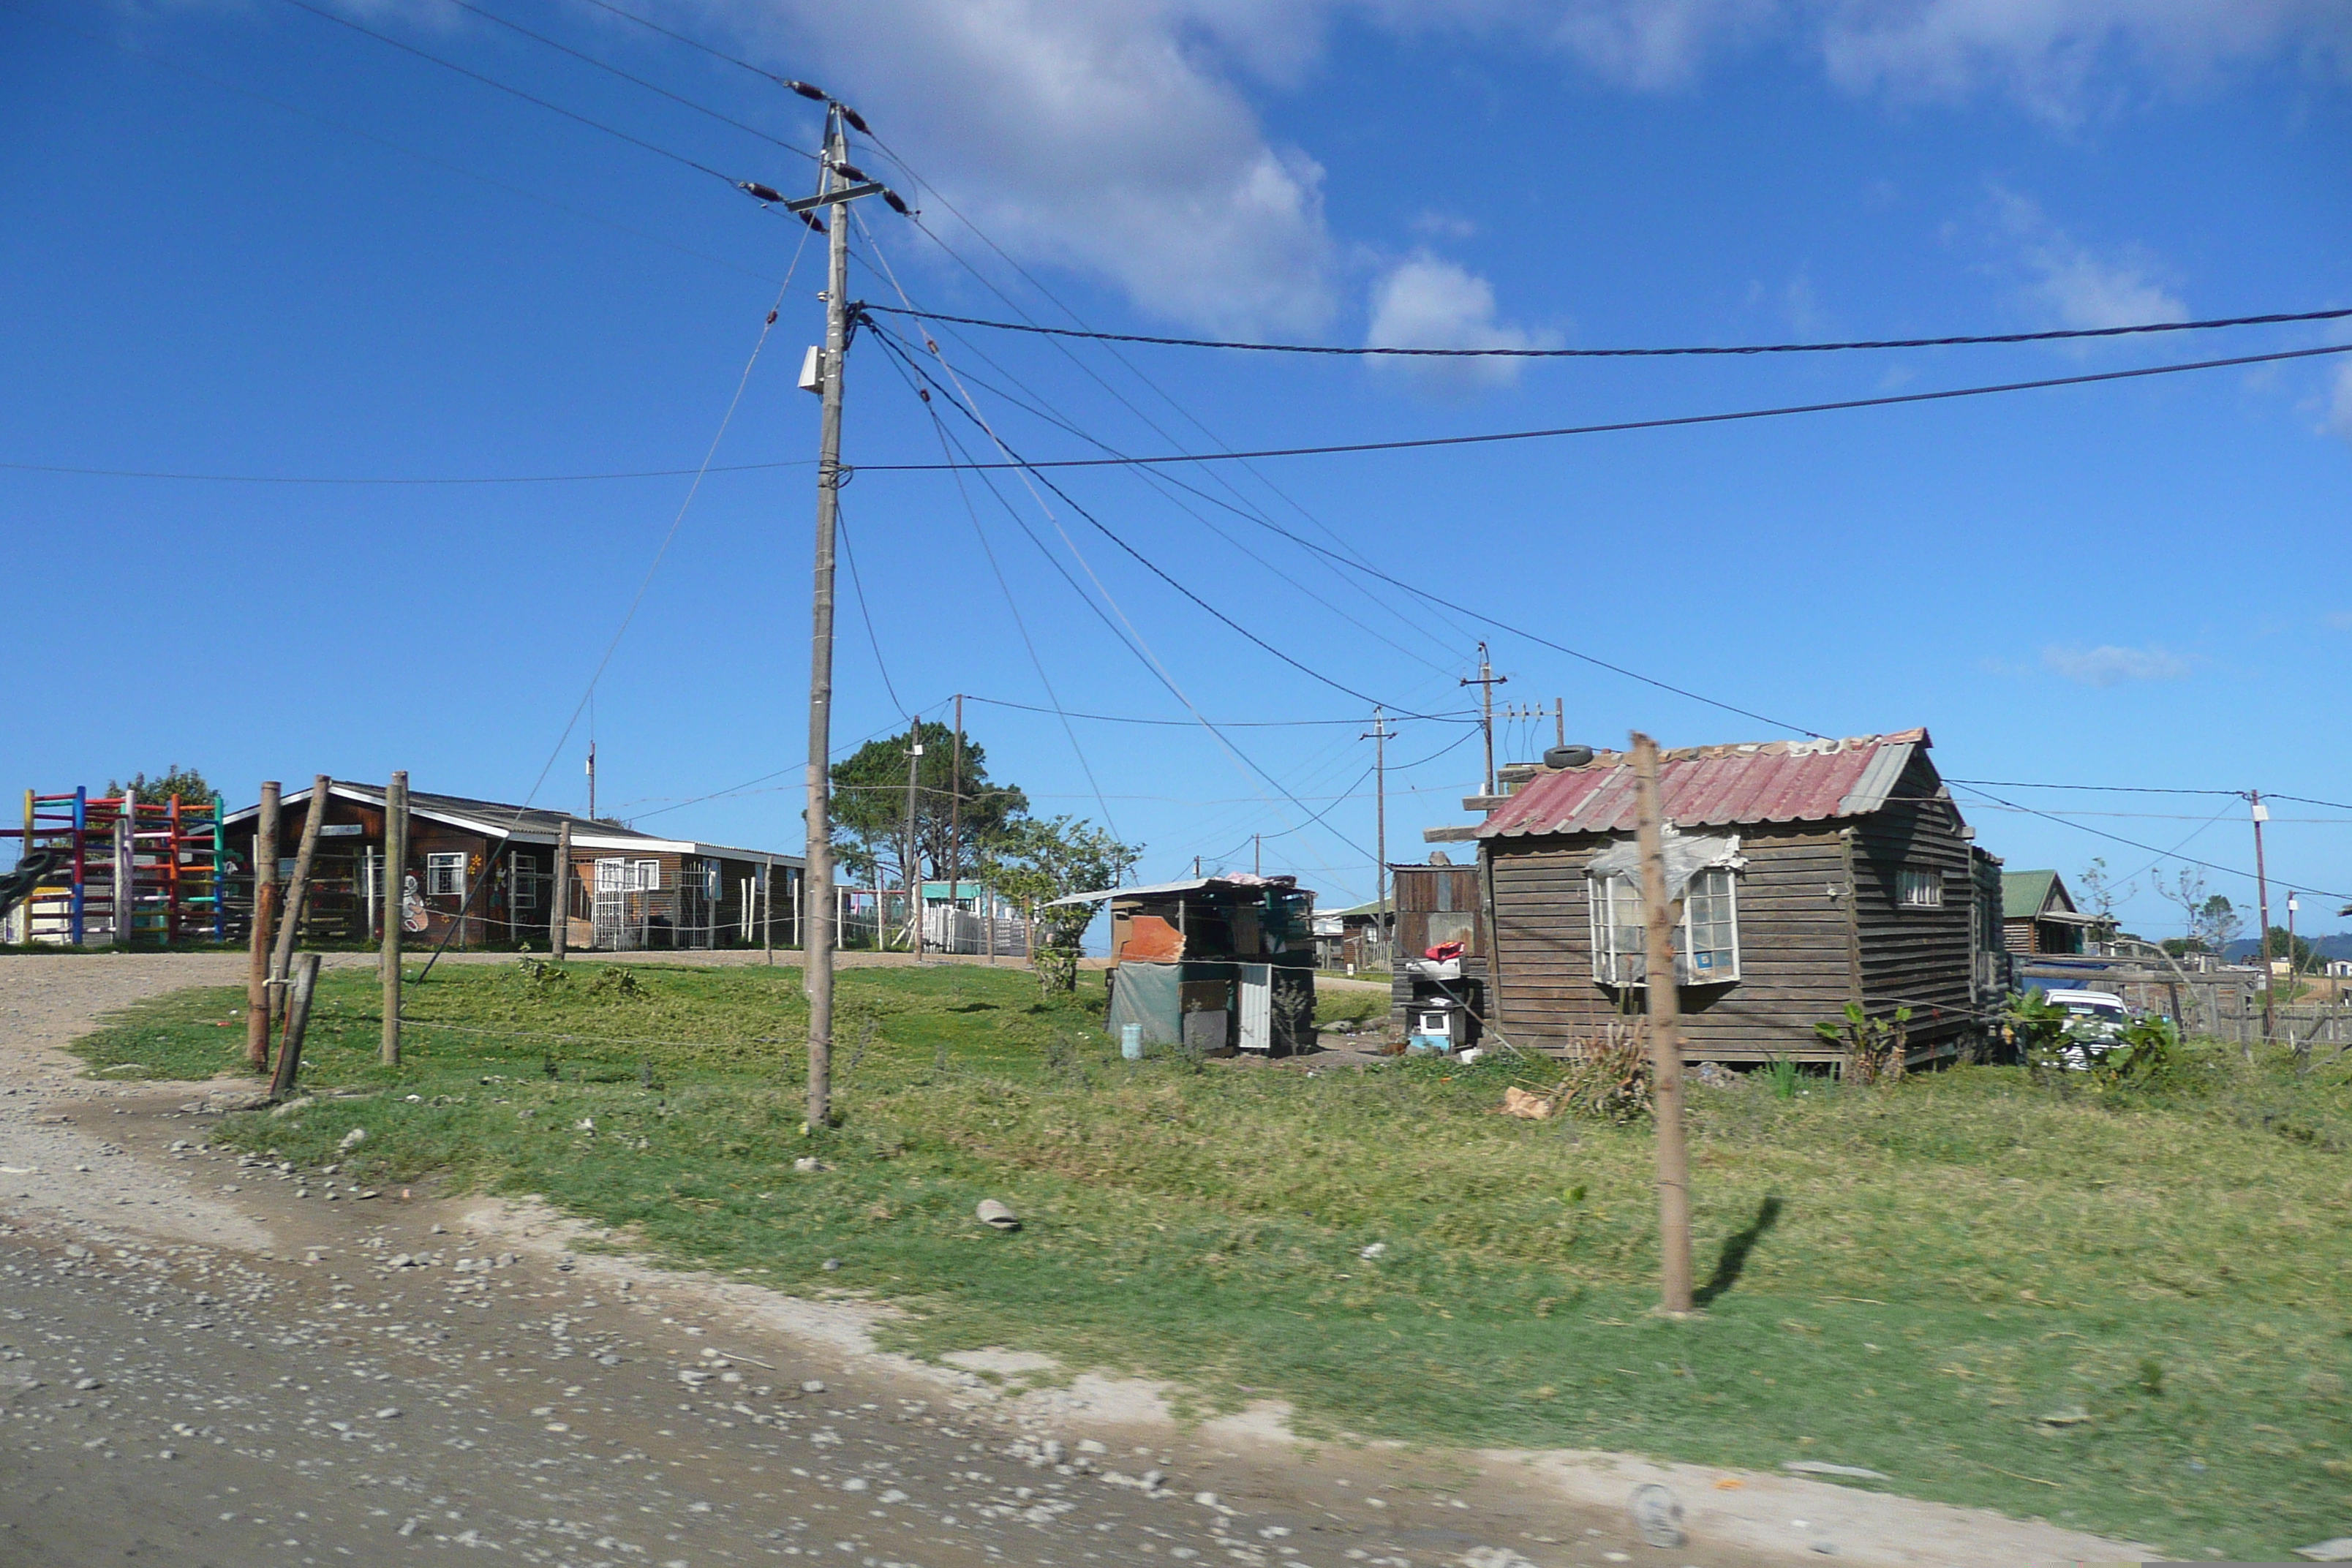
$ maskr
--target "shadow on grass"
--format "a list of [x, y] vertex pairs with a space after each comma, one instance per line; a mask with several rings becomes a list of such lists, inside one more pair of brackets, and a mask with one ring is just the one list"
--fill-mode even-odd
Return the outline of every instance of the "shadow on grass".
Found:
[[1715, 1272], [1706, 1283], [1693, 1293], [1694, 1305], [1706, 1306], [1727, 1293], [1736, 1285], [1755, 1246], [1778, 1221], [1783, 1205], [1779, 1195], [1769, 1195], [1762, 1200], [1753, 1219], [1746, 1227], [1728, 1237], [1724, 1244]]

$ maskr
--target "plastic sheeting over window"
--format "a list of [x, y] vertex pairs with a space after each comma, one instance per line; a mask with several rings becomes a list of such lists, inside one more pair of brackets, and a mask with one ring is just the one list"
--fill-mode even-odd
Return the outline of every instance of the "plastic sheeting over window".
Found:
[[[1746, 866], [1737, 836], [1684, 835], [1668, 826], [1663, 847], [1669, 896], [1684, 901], [1683, 916], [1675, 937], [1675, 979], [1681, 984], [1722, 984], [1740, 978], [1736, 872]], [[1638, 841], [1629, 840], [1613, 845], [1594, 857], [1585, 869], [1592, 883], [1591, 910], [1594, 978], [1604, 984], [1640, 985], [1646, 979], [1646, 930]]]

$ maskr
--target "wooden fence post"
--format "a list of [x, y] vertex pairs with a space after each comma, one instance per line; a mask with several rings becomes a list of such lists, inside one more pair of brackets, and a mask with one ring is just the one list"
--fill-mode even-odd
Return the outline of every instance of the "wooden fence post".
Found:
[[[293, 871], [284, 901], [282, 921], [277, 933], [271, 973], [281, 989], [289, 977], [289, 966], [306, 902], [309, 881], [331, 784], [327, 774], [316, 775], [306, 809], [305, 821]], [[285, 1005], [281, 995], [278, 1006]]]
[[247, 1061], [254, 1072], [267, 1070], [270, 1064], [271, 1019], [274, 1010], [271, 956], [278, 890], [277, 879], [281, 787], [277, 780], [261, 784], [252, 854], [255, 883], [247, 990]]
[[387, 1065], [398, 1065], [401, 1058], [402, 966], [404, 935], [405, 872], [409, 824], [408, 773], [397, 770], [390, 775], [385, 796], [381, 947], [383, 1016], [380, 1048], [381, 1060]]
[[299, 1068], [301, 1051], [320, 963], [320, 954], [303, 953], [297, 962], [287, 1005], [286, 1029], [270, 1092], [270, 1100], [283, 1101], [293, 1089]]
[[1646, 935], [1645, 973], [1653, 1055], [1653, 1108], [1656, 1139], [1660, 1217], [1662, 1310], [1670, 1315], [1685, 1315], [1693, 1310], [1692, 1257], [1688, 1171], [1673, 935], [1680, 904], [1669, 899], [1664, 857], [1664, 825], [1658, 747], [1652, 738], [1636, 731], [1632, 737]]
[[551, 900], [550, 951], [552, 959], [561, 963], [566, 959], [568, 948], [568, 925], [572, 881], [572, 825], [568, 819], [559, 825], [554, 858], [554, 879]]

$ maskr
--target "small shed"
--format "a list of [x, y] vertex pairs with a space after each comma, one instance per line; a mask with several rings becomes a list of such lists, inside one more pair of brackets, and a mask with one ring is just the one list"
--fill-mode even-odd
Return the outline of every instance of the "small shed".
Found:
[[1313, 1043], [1315, 959], [1312, 892], [1297, 887], [1295, 878], [1233, 873], [1154, 885], [1098, 890], [1055, 900], [1059, 906], [1108, 903], [1112, 924], [1109, 1026], [1115, 1037], [1125, 1024], [1139, 1025], [1145, 1045], [1179, 1046], [1207, 1054], [1244, 1051], [1286, 1056]]
[[[1493, 946], [1488, 926], [1480, 864], [1454, 865], [1446, 850], [1432, 850], [1426, 864], [1397, 864], [1390, 867], [1398, 909], [1391, 1010], [1391, 1020], [1402, 1028], [1412, 1007], [1441, 1002], [1457, 1003], [1476, 1022], [1488, 1018]], [[1445, 953], [1458, 946], [1460, 952], [1451, 958], [1432, 958], [1432, 952]]]
[[2105, 924], [2098, 917], [2079, 912], [2059, 873], [2053, 868], [2003, 872], [2001, 882], [2003, 944], [2010, 952], [2023, 955], [2077, 955], [2085, 952], [2086, 933]]
[[1392, 925], [1392, 905], [1386, 906], [1376, 900], [1329, 912], [1318, 911], [1313, 919], [1318, 967], [1324, 970], [1342, 970], [1350, 973], [1388, 962], [1387, 929]]
[[[1995, 859], [1979, 851], [1931, 761], [1926, 731], [1851, 738], [1696, 747], [1663, 753], [1660, 785], [1671, 846], [1694, 869], [1675, 944], [1685, 1049], [1693, 1058], [1742, 1062], [1834, 1058], [1813, 1026], [1838, 1019], [1850, 1002], [1880, 1017], [1908, 1007], [1911, 1058], [1924, 1062], [1979, 1043], [2000, 965], [1987, 961]], [[1498, 773], [1509, 793], [1465, 802], [1489, 814], [1479, 826], [1432, 830], [1425, 837], [1478, 846], [1492, 929], [1486, 1016], [1517, 1046], [1572, 1054], [1644, 1006], [1644, 957], [1631, 756], [1604, 751], [1579, 767], [1514, 765]]]

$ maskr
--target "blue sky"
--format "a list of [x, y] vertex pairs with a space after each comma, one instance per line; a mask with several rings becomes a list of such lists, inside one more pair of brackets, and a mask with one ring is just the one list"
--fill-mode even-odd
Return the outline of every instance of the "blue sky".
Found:
[[[485, 479], [695, 468], [743, 385], [715, 462], [786, 466], [639, 479], [521, 484], [239, 484], [0, 470], [0, 560], [20, 604], [0, 784], [50, 788], [191, 763], [247, 800], [256, 779], [410, 770], [417, 787], [579, 807], [589, 715], [565, 730], [626, 616], [592, 702], [605, 806], [651, 829], [778, 848], [798, 839], [816, 403], [792, 384], [822, 313], [812, 244], [745, 378], [802, 233], [710, 177], [280, 0], [101, 6], [28, 0], [0, 11], [0, 463], [291, 479]], [[864, 601], [844, 582], [837, 738], [852, 744], [954, 694], [1177, 724], [1113, 723], [972, 702], [966, 718], [998, 775], [1148, 845], [1143, 875], [1264, 858], [1341, 903], [1370, 893], [1368, 701], [1410, 713], [1391, 751], [1391, 857], [1411, 860], [1478, 780], [1461, 679], [1489, 637], [1505, 703], [1565, 703], [1570, 738], [1616, 745], [1636, 726], [1677, 745], [1790, 732], [1608, 672], [1444, 607], [1458, 605], [1752, 714], [1834, 735], [1926, 725], [1958, 779], [2263, 792], [2351, 803], [2341, 676], [2351, 644], [2352, 368], [2328, 358], [1963, 402], [1492, 447], [1055, 477], [1066, 493], [889, 468], [986, 438], [942, 396], [926, 410], [874, 332], [852, 354], [845, 509]], [[856, 235], [860, 299], [1134, 331], [1439, 346], [1603, 346], [1999, 332], [2352, 305], [2352, 22], [2330, 4], [1958, 0], [1161, 4], [632, 0], [629, 9], [856, 104], [903, 165], [860, 147], [922, 210], [925, 231], [875, 207]], [[1310, 445], [1613, 421], [2030, 379], [2347, 341], [2345, 322], [2109, 342], [1752, 359], [1411, 367], [936, 331], [944, 360], [999, 437], [1029, 458], [1127, 452]], [[439, 0], [317, 5], [720, 173], [802, 190], [804, 159]], [[2109, 861], [2142, 930], [2177, 931], [2136, 843], [2250, 867], [2243, 805], [2226, 796], [1998, 789], [1962, 806], [2012, 868]], [[582, 0], [482, 0], [481, 7], [793, 145], [814, 144], [814, 106]], [[2281, 803], [2268, 845], [2276, 881], [2352, 892], [2352, 810]], [[1548, 743], [1550, 720], [1503, 726], [1505, 761]], [[1295, 662], [1214, 620], [1138, 555]], [[1190, 710], [1219, 721], [1319, 721], [1206, 733]]]

